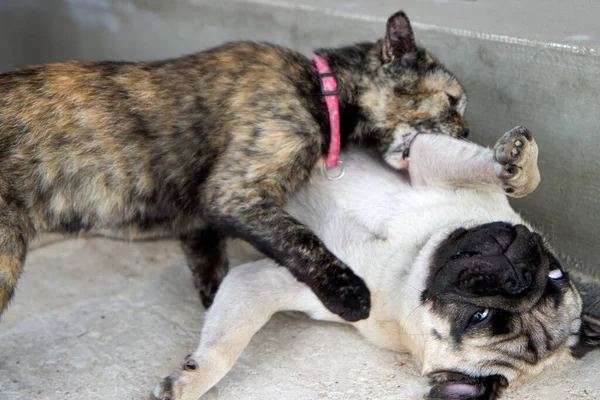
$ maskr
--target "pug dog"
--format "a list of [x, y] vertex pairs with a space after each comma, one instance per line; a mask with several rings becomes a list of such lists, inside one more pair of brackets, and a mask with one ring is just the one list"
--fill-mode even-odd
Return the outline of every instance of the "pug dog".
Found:
[[551, 365], [564, 362], [598, 346], [598, 327], [582, 317], [582, 298], [547, 242], [509, 204], [507, 196], [522, 197], [532, 192], [541, 180], [537, 164], [538, 148], [532, 134], [525, 128], [517, 127], [503, 135], [492, 149], [443, 135], [419, 134], [411, 143], [408, 172], [404, 174], [391, 170], [366, 151], [350, 150], [344, 154], [345, 173], [341, 179], [331, 180], [319, 172], [314, 172], [309, 183], [291, 199], [286, 208], [293, 216], [316, 232], [326, 245], [366, 282], [372, 293], [372, 310], [368, 319], [349, 323], [328, 310], [308, 287], [296, 280], [288, 270], [267, 259], [235, 267], [224, 280], [208, 313], [197, 350], [186, 357], [180, 369], [159, 384], [151, 397], [162, 400], [196, 400], [216, 384], [232, 367], [253, 336], [277, 311], [301, 311], [318, 320], [352, 324], [367, 340], [386, 348], [411, 353], [422, 363], [422, 372], [432, 383], [427, 399], [497, 399], [508, 385], [516, 385], [538, 374]]

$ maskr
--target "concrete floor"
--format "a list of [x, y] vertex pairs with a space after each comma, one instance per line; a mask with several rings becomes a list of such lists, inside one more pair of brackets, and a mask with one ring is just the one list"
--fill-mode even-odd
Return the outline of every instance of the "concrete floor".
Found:
[[[204, 312], [190, 281], [190, 275], [176, 243], [168, 242], [129, 244], [101, 239], [82, 239], [57, 243], [31, 252], [16, 298], [0, 325], [0, 400], [40, 400], [145, 399], [159, 379], [171, 372], [185, 355], [197, 345]], [[348, 327], [311, 321], [300, 315], [282, 314], [276, 316], [253, 340], [229, 375], [207, 395], [207, 399], [279, 400], [284, 399], [421, 399], [428, 385], [419, 375], [419, 367], [409, 356], [375, 348]], [[600, 367], [600, 351], [587, 358], [549, 372], [505, 397], [511, 399], [600, 399], [600, 388], [596, 373]], [[354, 349], [352, 354], [344, 353], [347, 348]], [[240, 254], [232, 256], [239, 261]]]
[[600, 103], [600, 37], [600, 2], [596, 0], [402, 0], [300, 0], [0, 0], [0, 68], [2, 72], [32, 64], [70, 60], [150, 60], [176, 56], [212, 47], [227, 41], [243, 39], [273, 42], [309, 54], [317, 47], [345, 45], [353, 42], [379, 39], [383, 36], [386, 18], [400, 8], [405, 10], [413, 22], [417, 39], [443, 62], [461, 81], [469, 97], [467, 115], [473, 139], [480, 144], [493, 145], [499, 135], [517, 125], [525, 125], [535, 134], [540, 150], [539, 164], [543, 182], [533, 194], [513, 202], [516, 208], [550, 238], [559, 256], [569, 267], [599, 278], [600, 272], [597, 256], [600, 252], [600, 181], [597, 176], [600, 168], [597, 108]]

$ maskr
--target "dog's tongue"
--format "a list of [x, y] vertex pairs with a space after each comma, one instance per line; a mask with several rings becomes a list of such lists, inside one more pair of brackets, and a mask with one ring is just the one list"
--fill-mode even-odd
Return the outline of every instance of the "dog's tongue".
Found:
[[482, 395], [483, 395], [484, 388], [480, 385], [476, 384], [470, 384], [462, 382], [446, 382], [435, 385], [431, 390], [427, 398], [431, 400], [446, 399], [450, 400], [471, 399], [475, 399]]

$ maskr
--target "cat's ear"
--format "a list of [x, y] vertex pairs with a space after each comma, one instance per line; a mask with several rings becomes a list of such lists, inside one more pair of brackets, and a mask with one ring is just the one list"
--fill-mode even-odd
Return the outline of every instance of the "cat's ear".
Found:
[[386, 35], [383, 48], [383, 57], [386, 62], [416, 54], [417, 48], [413, 32], [410, 22], [407, 16], [403, 11], [399, 11], [391, 16], [387, 22], [386, 31]]

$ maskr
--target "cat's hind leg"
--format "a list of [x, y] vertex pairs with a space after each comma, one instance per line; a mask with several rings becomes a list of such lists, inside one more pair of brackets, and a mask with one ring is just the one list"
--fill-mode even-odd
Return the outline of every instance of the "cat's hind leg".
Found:
[[226, 252], [226, 237], [211, 226], [207, 226], [185, 234], [180, 237], [181, 245], [187, 260], [189, 268], [192, 272], [194, 286], [198, 291], [203, 304], [207, 309], [212, 305], [215, 295], [222, 281], [227, 274], [229, 269], [228, 258]]
[[32, 236], [33, 230], [28, 215], [22, 207], [19, 200], [10, 195], [9, 193], [0, 191], [0, 315], [4, 312], [13, 296], [17, 282], [23, 270], [28, 243]]

